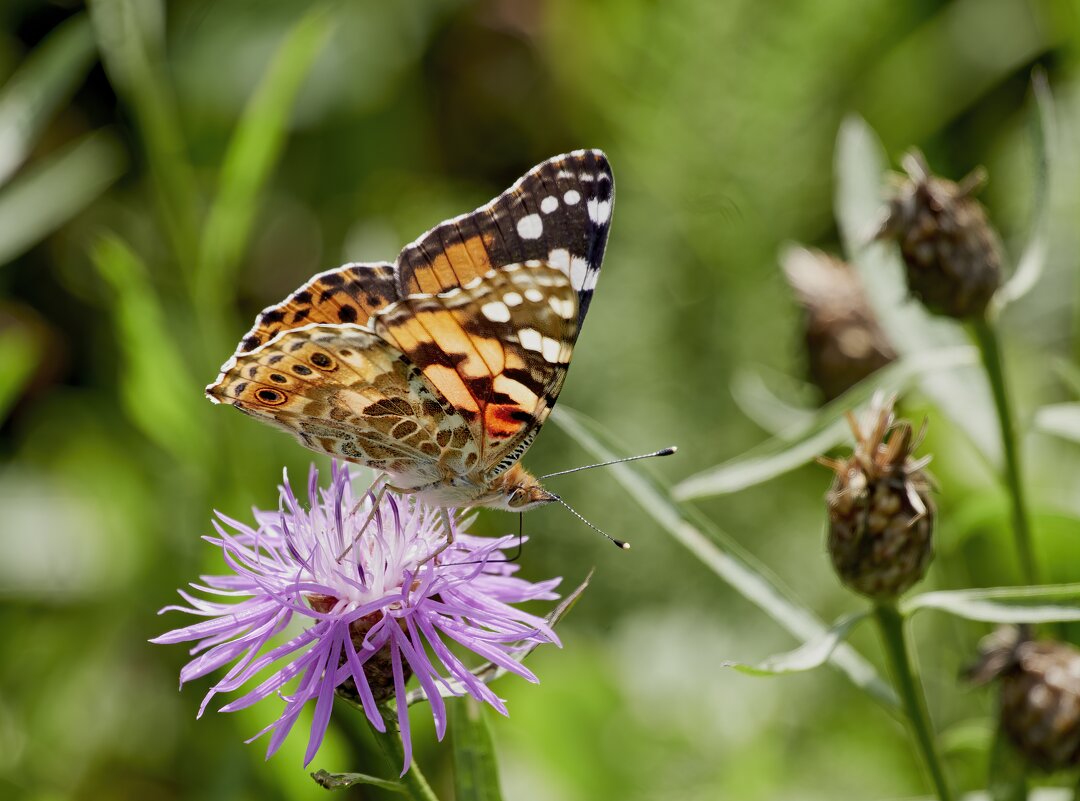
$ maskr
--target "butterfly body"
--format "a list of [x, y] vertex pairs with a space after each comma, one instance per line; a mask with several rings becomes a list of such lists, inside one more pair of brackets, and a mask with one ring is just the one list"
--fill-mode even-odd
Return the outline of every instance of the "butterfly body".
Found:
[[484, 506], [518, 511], [555, 500], [519, 463], [557, 399], [599, 270], [610, 219], [613, 185], [606, 159], [600, 151], [577, 151], [540, 164], [503, 194], [470, 214], [442, 223], [403, 250], [396, 263], [351, 264], [317, 275], [281, 303], [264, 310], [206, 394], [214, 403], [226, 403], [292, 434], [306, 447], [385, 472], [391, 485], [441, 507]]

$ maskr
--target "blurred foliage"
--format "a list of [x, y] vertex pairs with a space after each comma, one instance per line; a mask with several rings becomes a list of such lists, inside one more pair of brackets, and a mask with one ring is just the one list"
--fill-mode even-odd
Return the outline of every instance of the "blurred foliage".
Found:
[[[1039, 556], [1049, 581], [1077, 580], [1078, 446], [1029, 428], [1037, 407], [1079, 400], [1065, 368], [1080, 352], [1076, 274], [1080, 204], [1080, 18], [1069, 0], [957, 0], [953, 2], [686, 0], [447, 0], [302, 4], [278, 0], [10, 0], [0, 6], [0, 613], [0, 797], [22, 799], [314, 799], [323, 793], [301, 768], [302, 736], [265, 764], [260, 745], [242, 742], [272, 719], [273, 707], [194, 720], [204, 680], [178, 694], [174, 683], [185, 653], [145, 642], [169, 624], [153, 615], [194, 575], [220, 569], [220, 555], [201, 542], [214, 507], [241, 517], [250, 505], [272, 506], [281, 466], [300, 471], [310, 457], [281, 435], [202, 400], [202, 391], [258, 309], [281, 298], [312, 273], [349, 260], [389, 259], [424, 229], [490, 198], [535, 162], [575, 147], [603, 147], [614, 165], [619, 198], [604, 274], [562, 398], [612, 431], [627, 452], [680, 443], [680, 455], [653, 466], [670, 484], [708, 469], [770, 437], [740, 411], [731, 387], [737, 375], [801, 375], [797, 310], [776, 262], [781, 246], [795, 239], [840, 253], [842, 232], [833, 218], [833, 148], [844, 118], [859, 113], [879, 135], [889, 158], [916, 144], [942, 174], [957, 177], [984, 163], [993, 179], [983, 196], [1016, 261], [1029, 234], [1038, 173], [1029, 73], [1041, 64], [1055, 97], [1059, 131], [1045, 233], [1047, 263], [1037, 286], [1006, 310], [1002, 323], [1025, 442]], [[635, 545], [621, 555], [556, 508], [529, 513], [524, 569], [533, 578], [562, 573], [572, 587], [596, 564], [591, 588], [561, 628], [565, 649], [542, 649], [530, 658], [542, 686], [500, 680], [512, 717], [490, 720], [505, 798], [542, 801], [606, 798], [871, 799], [920, 794], [925, 786], [900, 729], [837, 671], [759, 680], [721, 667], [726, 660], [750, 663], [798, 644], [627, 499], [610, 472], [566, 478], [558, 490], [591, 519]], [[821, 531], [827, 471], [810, 466], [701, 504], [700, 509], [825, 621], [860, 608], [829, 572]], [[931, 419], [927, 445], [943, 490], [932, 588], [1008, 585], [1017, 579], [1003, 492], [979, 452], [924, 395], [909, 396], [908, 413]], [[915, 620], [931, 711], [951, 746], [946, 757], [964, 789], [985, 787], [991, 695], [959, 689], [956, 677], [988, 626], [928, 614]], [[356, 715], [338, 714], [316, 767], [394, 776]], [[439, 792], [452, 797], [452, 754], [417, 715], [418, 758]], [[540, 471], [571, 467], [591, 457], [553, 424], [527, 458]], [[876, 663], [879, 645], [868, 627], [853, 634], [852, 645]], [[514, 524], [508, 516], [485, 512], [480, 524], [493, 533]], [[395, 798], [359, 784], [342, 797]]]

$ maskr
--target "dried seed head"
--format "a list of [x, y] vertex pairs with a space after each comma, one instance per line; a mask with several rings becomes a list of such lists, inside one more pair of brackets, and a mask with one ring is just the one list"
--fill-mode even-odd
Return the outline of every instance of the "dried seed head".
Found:
[[877, 234], [877, 238], [896, 239], [905, 263], [909, 290], [932, 312], [962, 319], [981, 316], [1002, 282], [1002, 250], [999, 238], [989, 222], [982, 206], [973, 196], [985, 181], [985, 172], [980, 169], [971, 173], [958, 184], [932, 175], [921, 153], [912, 150], [902, 161], [909, 178], [904, 180], [889, 205], [888, 216]]
[[1035, 767], [1045, 771], [1053, 771], [1080, 765], [1080, 650], [1069, 644], [1048, 640], [1036, 641], [1031, 639], [1029, 630], [1003, 626], [980, 643], [980, 661], [968, 671], [968, 678], [979, 685], [997, 677], [1000, 683], [1000, 716], [1003, 730], [1016, 749]]
[[822, 252], [797, 247], [788, 249], [782, 257], [783, 269], [804, 310], [804, 328], [810, 378], [821, 390], [826, 401], [832, 400], [877, 370], [895, 359], [896, 355], [879, 325], [857, 275], [851, 266]]
[[854, 453], [844, 460], [820, 460], [836, 472], [836, 478], [826, 497], [829, 519], [828, 548], [834, 566], [842, 582], [852, 590], [875, 600], [894, 599], [922, 578], [933, 556], [932, 539], [935, 511], [929, 495], [929, 480], [923, 470], [930, 458], [913, 459], [911, 454], [922, 438], [914, 436], [909, 422], [893, 420], [893, 399], [877, 398], [873, 401], [867, 418], [861, 423], [849, 414], [848, 419], [856, 438]]

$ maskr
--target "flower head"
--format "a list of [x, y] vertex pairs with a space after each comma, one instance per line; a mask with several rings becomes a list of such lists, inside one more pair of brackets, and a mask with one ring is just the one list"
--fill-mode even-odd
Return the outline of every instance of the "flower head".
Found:
[[[281, 716], [257, 736], [272, 731], [267, 756], [276, 752], [309, 700], [317, 702], [304, 765], [311, 761], [325, 736], [335, 692], [357, 701], [375, 728], [386, 731], [379, 703], [395, 695], [407, 771], [412, 756], [404, 685], [414, 675], [431, 705], [438, 737], [443, 737], [447, 719], [440, 690], [455, 695], [467, 693], [506, 714], [504, 703], [449, 649], [452, 642], [533, 683], [537, 678], [512, 657], [518, 649], [559, 640], [544, 620], [511, 605], [532, 599], [553, 599], [560, 579], [531, 583], [513, 576], [518, 566], [506, 562], [503, 552], [517, 537], [484, 538], [467, 535], [452, 514], [391, 493], [355, 495], [347, 468], [334, 463], [329, 487], [319, 487], [319, 472], [312, 466], [307, 486], [308, 508], [302, 506], [285, 475], [277, 512], [254, 510], [254, 527], [218, 514], [217, 536], [205, 538], [222, 549], [231, 574], [201, 577], [193, 592], [179, 591], [188, 605], [165, 607], [207, 619], [154, 638], [153, 643], [195, 642], [192, 660], [181, 670], [181, 684], [233, 663], [229, 671], [207, 692], [199, 711], [200, 717], [215, 694], [234, 691], [258, 677], [261, 682], [220, 709], [233, 712], [274, 694], [286, 702]], [[453, 527], [453, 543], [447, 547], [447, 523]]]

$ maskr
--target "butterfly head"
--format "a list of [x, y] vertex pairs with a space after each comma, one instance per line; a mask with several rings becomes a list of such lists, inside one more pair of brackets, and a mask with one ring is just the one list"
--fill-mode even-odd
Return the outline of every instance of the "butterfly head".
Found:
[[519, 464], [515, 465], [495, 479], [488, 487], [488, 496], [482, 501], [482, 505], [509, 511], [524, 511], [556, 501], [557, 497], [542, 487], [539, 481]]

